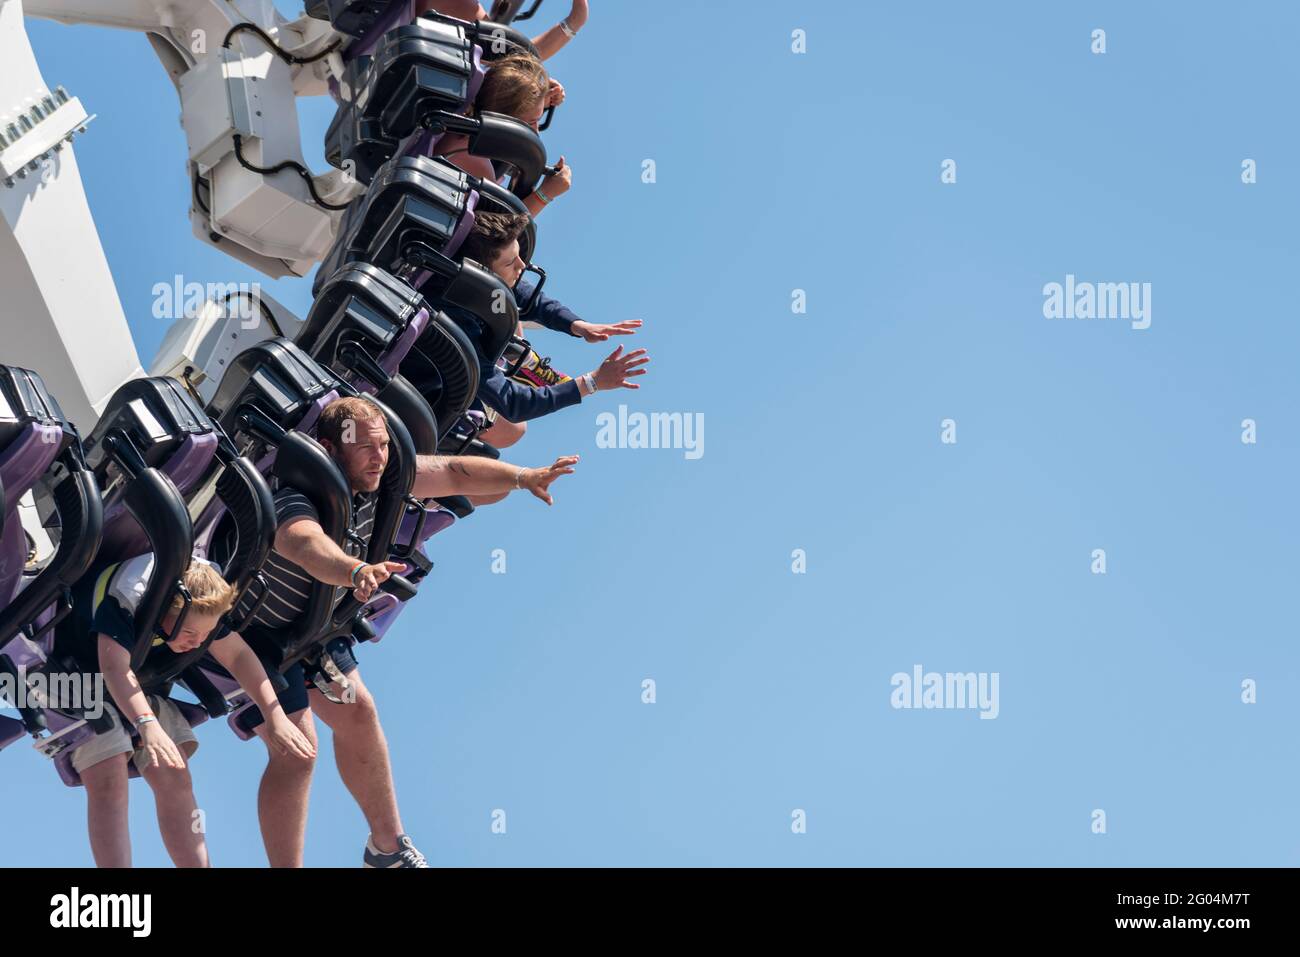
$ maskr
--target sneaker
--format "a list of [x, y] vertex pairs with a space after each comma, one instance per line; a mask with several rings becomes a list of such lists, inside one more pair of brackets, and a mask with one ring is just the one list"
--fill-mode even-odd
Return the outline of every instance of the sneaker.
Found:
[[428, 868], [427, 861], [414, 845], [409, 836], [403, 834], [398, 837], [398, 850], [389, 853], [381, 852], [375, 847], [372, 837], [368, 838], [362, 867], [387, 869], [400, 868]]
[[557, 385], [572, 378], [550, 367], [550, 357], [540, 358], [534, 350], [512, 378], [520, 383], [537, 388]]

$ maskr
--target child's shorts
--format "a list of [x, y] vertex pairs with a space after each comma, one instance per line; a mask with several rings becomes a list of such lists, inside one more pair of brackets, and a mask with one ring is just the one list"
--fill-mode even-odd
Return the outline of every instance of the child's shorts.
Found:
[[[149, 765], [149, 756], [143, 748], [137, 748], [115, 708], [106, 705], [105, 712], [113, 723], [113, 727], [78, 746], [71, 755], [72, 766], [79, 774], [91, 767], [119, 754], [132, 754], [137, 768], [142, 771]], [[198, 743], [192, 729], [173, 701], [150, 694], [147, 699], [162, 728], [175, 744], [187, 761], [197, 749]]]

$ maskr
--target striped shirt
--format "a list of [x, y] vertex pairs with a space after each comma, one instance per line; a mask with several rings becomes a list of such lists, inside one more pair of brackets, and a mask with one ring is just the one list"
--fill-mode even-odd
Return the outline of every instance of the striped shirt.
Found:
[[[305, 613], [314, 580], [306, 570], [274, 550], [262, 568], [267, 584], [266, 597], [251, 623], [276, 630], [290, 625]], [[363, 561], [373, 529], [377, 496], [373, 493], [356, 493], [353, 498], [353, 529], [361, 544], [349, 538], [343, 542], [343, 551]], [[292, 487], [282, 487], [274, 494], [277, 528], [292, 519], [305, 516], [319, 522], [319, 515], [307, 496]], [[235, 616], [237, 621], [251, 606], [261, 590], [255, 587], [248, 590]], [[350, 589], [338, 586], [332, 603], [336, 606]]]

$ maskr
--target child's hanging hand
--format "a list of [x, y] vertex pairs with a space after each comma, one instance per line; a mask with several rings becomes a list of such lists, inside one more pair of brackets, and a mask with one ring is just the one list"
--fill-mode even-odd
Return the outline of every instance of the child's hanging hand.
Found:
[[147, 767], [167, 767], [182, 770], [185, 766], [184, 759], [176, 745], [161, 727], [156, 719], [139, 726], [141, 745], [148, 759]]

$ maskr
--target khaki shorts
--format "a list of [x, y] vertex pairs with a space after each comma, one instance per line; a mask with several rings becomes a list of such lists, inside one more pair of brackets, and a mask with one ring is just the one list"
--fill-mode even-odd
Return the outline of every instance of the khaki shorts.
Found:
[[[137, 768], [142, 771], [150, 764], [147, 752], [136, 748], [119, 715], [114, 708], [106, 706], [105, 713], [113, 723], [113, 727], [82, 744], [71, 753], [71, 764], [78, 774], [91, 767], [119, 754], [132, 754]], [[190, 726], [173, 701], [149, 694], [148, 701], [160, 725], [188, 761], [198, 747], [198, 742]]]

